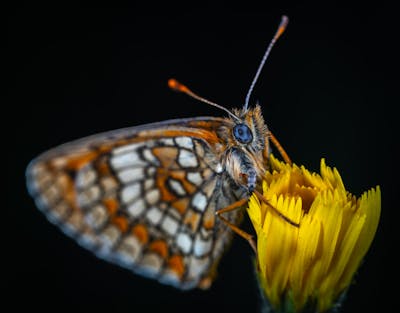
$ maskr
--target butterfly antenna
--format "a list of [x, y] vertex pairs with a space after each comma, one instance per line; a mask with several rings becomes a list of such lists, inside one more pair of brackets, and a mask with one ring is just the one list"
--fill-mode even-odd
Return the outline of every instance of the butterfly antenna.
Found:
[[272, 48], [278, 39], [282, 34], [286, 28], [289, 20], [287, 16], [283, 15], [281, 19], [281, 21], [275, 34], [268, 46], [266, 51], [257, 70], [257, 71], [248, 91], [243, 109], [246, 111], [248, 107], [251, 94], [257, 81], [263, 67], [272, 49]]
[[204, 98], [198, 95], [193, 92], [187, 87], [176, 80], [174, 79], [169, 79], [168, 81], [168, 85], [172, 90], [185, 93], [191, 97], [208, 104], [218, 108], [224, 111], [229, 114], [229, 115], [235, 119], [240, 120], [240, 119], [226, 108], [218, 104]]

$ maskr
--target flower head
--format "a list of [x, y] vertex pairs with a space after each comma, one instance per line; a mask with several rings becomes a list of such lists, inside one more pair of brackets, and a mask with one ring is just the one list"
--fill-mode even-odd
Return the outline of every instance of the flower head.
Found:
[[[263, 196], [268, 200], [268, 204], [261, 200], [255, 195], [250, 198], [248, 212], [257, 236], [257, 272], [261, 287], [272, 307], [277, 311], [301, 312], [306, 306], [312, 306], [319, 312], [323, 312], [331, 308], [348, 287], [358, 266], [368, 250], [376, 231], [380, 215], [380, 190], [379, 186], [366, 192], [359, 198], [346, 191], [338, 171], [327, 166], [324, 159], [321, 160], [321, 174], [312, 173], [303, 167], [283, 163], [271, 156], [271, 171], [267, 172], [263, 185]], [[297, 228], [278, 215], [277, 211], [299, 225]]]

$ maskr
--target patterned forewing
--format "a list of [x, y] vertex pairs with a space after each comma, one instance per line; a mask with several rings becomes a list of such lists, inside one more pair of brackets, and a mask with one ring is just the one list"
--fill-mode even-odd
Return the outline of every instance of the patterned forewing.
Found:
[[33, 161], [27, 171], [28, 187], [38, 206], [52, 222], [56, 224], [68, 235], [100, 257], [136, 272], [182, 289], [189, 289], [198, 286], [206, 286], [230, 236], [225, 227], [215, 217], [216, 210], [235, 201], [235, 195], [226, 182], [218, 156], [221, 148], [214, 131], [220, 121], [198, 122], [207, 127], [200, 135], [190, 127], [172, 126], [161, 132], [165, 127], [131, 131], [130, 138], [113, 138], [106, 134], [56, 148]]

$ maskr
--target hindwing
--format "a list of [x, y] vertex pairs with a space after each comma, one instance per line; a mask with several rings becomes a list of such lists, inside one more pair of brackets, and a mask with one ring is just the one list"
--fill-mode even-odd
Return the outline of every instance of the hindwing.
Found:
[[[214, 270], [226, 245], [231, 239], [231, 232], [215, 215], [215, 211], [237, 200], [242, 191], [235, 189], [226, 176], [222, 159], [225, 146], [216, 133], [225, 120], [221, 118], [180, 119], [123, 129], [92, 136], [57, 147], [32, 160], [26, 172], [28, 189], [47, 218], [80, 244], [102, 258], [131, 270], [136, 273], [182, 289], [206, 287], [210, 284]], [[227, 217], [237, 224], [239, 217], [237, 213], [233, 212]]]

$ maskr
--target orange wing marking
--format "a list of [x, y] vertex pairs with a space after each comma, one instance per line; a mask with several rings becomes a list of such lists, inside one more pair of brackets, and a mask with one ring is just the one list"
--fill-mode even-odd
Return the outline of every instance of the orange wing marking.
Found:
[[134, 226], [132, 230], [132, 232], [139, 240], [142, 244], [146, 244], [148, 241], [149, 237], [148, 232], [146, 226], [142, 225], [143, 224], [139, 224], [135, 226]]
[[114, 198], [107, 198], [103, 200], [103, 203], [105, 207], [106, 207], [110, 215], [114, 215], [118, 209], [119, 208], [119, 204], [117, 200]]
[[182, 198], [172, 202], [171, 205], [182, 215], [184, 215], [187, 210], [188, 204], [189, 206], [189, 199], [187, 198]]
[[169, 268], [177, 274], [180, 278], [184, 275], [185, 271], [185, 268], [182, 256], [178, 255], [174, 255], [169, 258], [168, 263]]
[[195, 232], [196, 232], [200, 221], [200, 215], [191, 210], [189, 211], [188, 211], [184, 219], [183, 224], [190, 226], [192, 231]]
[[162, 240], [155, 240], [150, 244], [149, 249], [150, 250], [156, 253], [162, 257], [164, 259], [166, 259], [168, 255], [168, 248], [166, 242]]
[[125, 217], [121, 216], [116, 216], [112, 218], [112, 224], [116, 225], [121, 232], [124, 233], [128, 230], [128, 221]]

